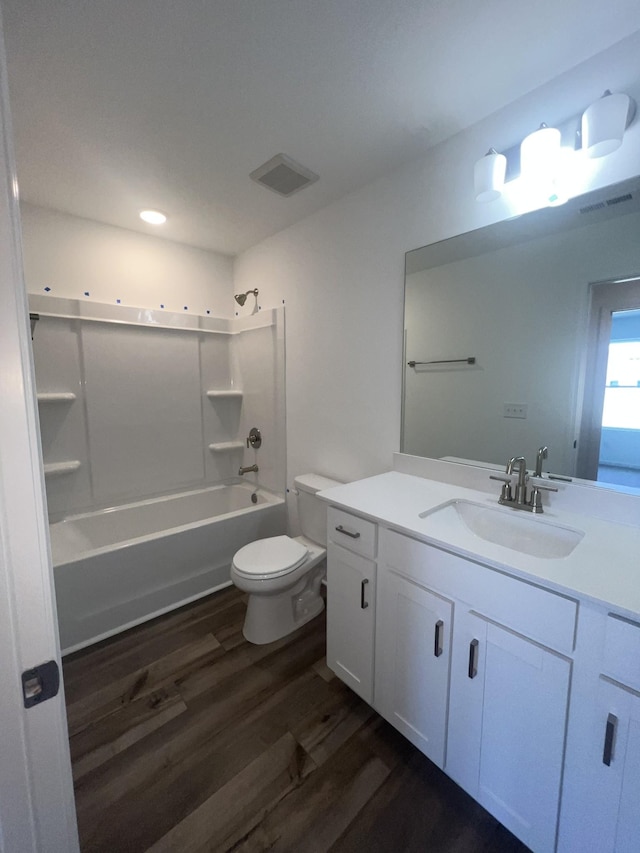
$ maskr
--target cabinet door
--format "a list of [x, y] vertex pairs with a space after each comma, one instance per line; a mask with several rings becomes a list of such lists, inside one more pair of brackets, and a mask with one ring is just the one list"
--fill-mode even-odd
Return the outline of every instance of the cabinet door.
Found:
[[621, 853], [636, 853], [640, 847], [640, 695], [604, 678], [599, 678], [595, 699], [588, 708], [583, 708], [576, 727], [570, 734], [570, 785], [563, 811], [559, 851], [594, 850]]
[[446, 771], [512, 832], [538, 853], [554, 850], [559, 802], [571, 663], [565, 658], [467, 611], [458, 615], [455, 629]]
[[448, 683], [449, 679], [453, 606], [452, 602], [389, 570], [380, 570], [376, 639], [375, 708], [439, 767], [443, 767], [444, 761]]
[[[611, 771], [612, 778], [605, 783], [614, 790], [619, 786], [619, 806], [615, 830], [615, 844], [613, 849], [618, 853], [631, 853], [638, 850], [640, 845], [640, 698], [637, 694], [603, 683], [608, 689], [600, 720], [604, 726], [606, 746], [603, 746], [602, 774], [606, 777], [607, 771]], [[610, 742], [611, 762], [607, 765], [604, 760], [608, 758], [605, 753]], [[619, 715], [615, 715], [608, 709], [615, 704], [619, 709]], [[617, 694], [615, 702], [612, 701], [614, 693]]]
[[345, 683], [371, 705], [373, 698], [373, 667], [375, 611], [375, 563], [329, 542], [327, 560], [327, 664]]

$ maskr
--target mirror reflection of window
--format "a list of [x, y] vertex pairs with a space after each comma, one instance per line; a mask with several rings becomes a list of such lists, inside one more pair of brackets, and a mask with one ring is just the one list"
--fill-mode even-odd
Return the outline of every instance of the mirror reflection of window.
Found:
[[[610, 343], [602, 422], [602, 427], [620, 428], [640, 430], [640, 335], [637, 341], [616, 342]], [[640, 312], [633, 312], [638, 314], [638, 324], [640, 327]]]
[[598, 463], [598, 480], [629, 486], [640, 487], [640, 309], [610, 311], [611, 323], [607, 360], [602, 416], [601, 436]]

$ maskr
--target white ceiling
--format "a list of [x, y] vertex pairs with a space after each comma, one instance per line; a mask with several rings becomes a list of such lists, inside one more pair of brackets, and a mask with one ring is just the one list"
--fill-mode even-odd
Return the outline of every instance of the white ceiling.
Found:
[[[233, 255], [410, 159], [625, 37], [640, 26], [637, 0], [332, 0], [2, 0], [21, 197], [32, 203]], [[318, 182], [287, 200], [250, 181], [250, 171], [281, 151], [321, 175]], [[165, 210], [170, 220], [160, 231], [137, 220], [137, 210], [148, 205]]]

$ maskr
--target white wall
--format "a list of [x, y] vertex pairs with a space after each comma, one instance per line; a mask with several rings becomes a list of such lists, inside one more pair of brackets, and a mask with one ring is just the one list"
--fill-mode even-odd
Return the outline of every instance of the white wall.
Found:
[[21, 207], [25, 273], [28, 293], [42, 294], [48, 286], [50, 295], [113, 304], [120, 300], [122, 305], [159, 309], [162, 305], [169, 311], [225, 317], [233, 317], [232, 259], [227, 256], [191, 247], [24, 203]]
[[[503, 150], [517, 143], [543, 120], [552, 125], [580, 112], [607, 87], [628, 92], [640, 101], [637, 57], [640, 52], [640, 32], [431, 151], [428, 156], [376, 181], [247, 251], [236, 259], [234, 270], [236, 291], [259, 286], [262, 307], [287, 303], [287, 441], [289, 486], [297, 473], [313, 471], [348, 480], [390, 469], [393, 451], [399, 449], [402, 358], [404, 254], [407, 250], [503, 219], [513, 212], [503, 200], [487, 205], [476, 204], [473, 197], [472, 173], [474, 161], [492, 145]], [[640, 172], [640, 123], [636, 118], [618, 152], [592, 165], [583, 191], [617, 182]]]

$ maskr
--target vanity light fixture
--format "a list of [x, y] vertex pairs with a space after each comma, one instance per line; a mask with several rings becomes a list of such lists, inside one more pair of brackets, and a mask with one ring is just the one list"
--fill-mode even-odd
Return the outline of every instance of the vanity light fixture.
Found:
[[543, 122], [537, 130], [525, 137], [520, 146], [520, 155], [521, 177], [528, 181], [547, 180], [555, 178], [560, 151], [561, 133], [557, 128], [549, 127]]
[[506, 156], [497, 152], [494, 148], [490, 148], [486, 155], [478, 160], [474, 166], [474, 184], [476, 201], [483, 202], [488, 202], [499, 198], [502, 193], [505, 179], [507, 160]]
[[557, 183], [559, 168], [561, 144], [561, 131], [554, 127], [549, 127], [543, 122], [537, 130], [525, 137], [520, 146], [520, 178], [529, 197], [550, 205], [558, 205], [563, 203], [567, 200], [565, 195], [560, 192]]
[[[588, 173], [585, 158], [593, 159], [605, 156], [617, 150], [622, 143], [625, 132], [636, 116], [636, 104], [633, 98], [623, 93], [613, 94], [607, 89], [601, 98], [594, 102], [581, 114], [574, 115], [556, 127], [548, 127], [545, 123], [522, 140], [521, 144], [512, 147], [500, 154], [493, 148], [474, 165], [474, 183], [476, 200], [482, 202], [492, 201], [499, 198], [504, 188], [517, 179], [521, 186], [525, 204], [559, 205], [579, 193]], [[575, 155], [581, 149], [581, 156]]]
[[584, 151], [589, 158], [597, 158], [608, 155], [621, 146], [625, 131], [633, 119], [636, 108], [635, 101], [623, 93], [612, 94], [610, 90], [606, 90], [601, 98], [590, 105], [582, 115], [581, 123], [582, 145]]
[[139, 215], [142, 220], [149, 224], [156, 225], [161, 225], [165, 223], [167, 219], [166, 215], [160, 211], [151, 209], [148, 209], [140, 211]]

